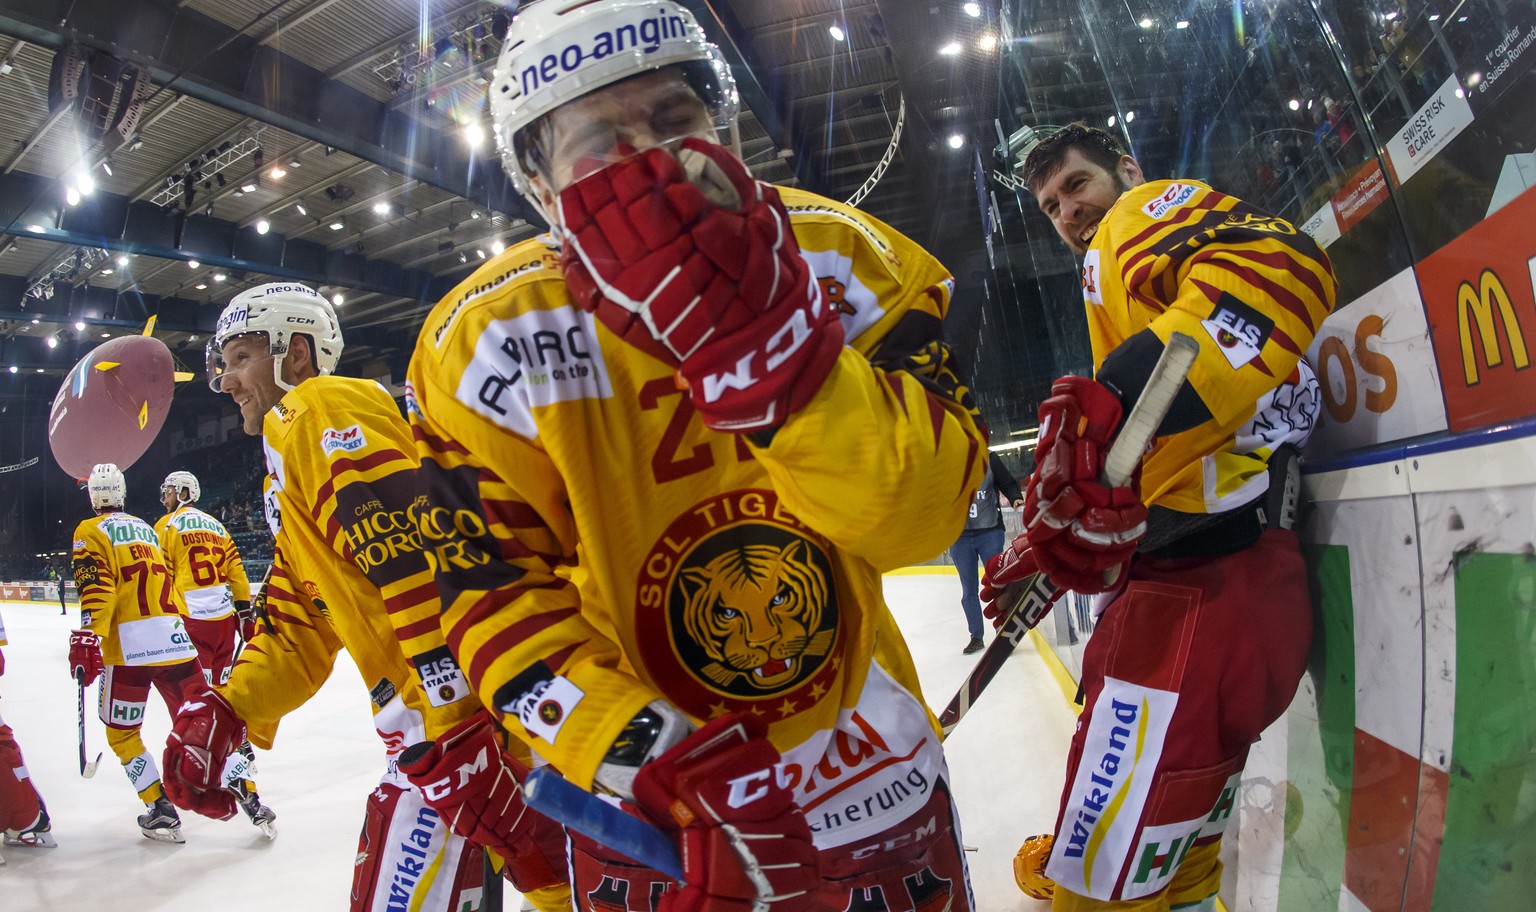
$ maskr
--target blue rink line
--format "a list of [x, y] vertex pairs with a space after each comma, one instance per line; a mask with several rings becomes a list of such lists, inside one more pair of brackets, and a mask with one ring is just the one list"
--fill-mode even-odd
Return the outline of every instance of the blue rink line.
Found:
[[1395, 442], [1336, 457], [1315, 460], [1303, 458], [1302, 474], [1312, 475], [1394, 462], [1413, 457], [1470, 449], [1513, 440], [1536, 436], [1536, 416], [1464, 432], [1441, 432], [1408, 442]]

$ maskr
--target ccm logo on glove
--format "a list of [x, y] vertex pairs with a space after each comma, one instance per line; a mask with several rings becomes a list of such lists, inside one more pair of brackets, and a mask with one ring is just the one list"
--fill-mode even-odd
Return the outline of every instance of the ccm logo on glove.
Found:
[[489, 767], [488, 749], [482, 747], [473, 761], [459, 765], [457, 769], [458, 782], [456, 787], [452, 781], [454, 777], [450, 775], [424, 785], [420, 786], [426, 798], [431, 801], [438, 801], [448, 798], [456, 788], [466, 788], [474, 775], [486, 771]]
[[[715, 403], [727, 389], [745, 390], [756, 383], [759, 378], [753, 374], [752, 364], [759, 355], [766, 355], [766, 371], [772, 372], [797, 352], [812, 335], [806, 310], [794, 310], [783, 325], [772, 334], [760, 351], [749, 352], [738, 360], [733, 371], [707, 374], [702, 378], [702, 390], [705, 403]], [[810, 291], [815, 311], [821, 308], [819, 283], [812, 282]], [[789, 339], [788, 346], [783, 345], [787, 335]]]
[[773, 767], [761, 769], [737, 778], [728, 780], [729, 790], [726, 803], [732, 808], [740, 808], [767, 796], [773, 783], [782, 788], [788, 788], [790, 783], [783, 771], [782, 763]]

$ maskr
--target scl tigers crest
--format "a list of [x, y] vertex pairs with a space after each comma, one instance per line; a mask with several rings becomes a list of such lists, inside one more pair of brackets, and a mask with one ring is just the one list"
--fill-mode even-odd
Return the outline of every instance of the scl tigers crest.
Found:
[[676, 578], [683, 595], [685, 627], [692, 638], [714, 660], [700, 670], [706, 677], [729, 691], [741, 686], [768, 693], [776, 692], [799, 679], [802, 662], [826, 656], [834, 631], [819, 629], [827, 592], [827, 577], [809, 560], [809, 542], [795, 539], [782, 547], [765, 544], [742, 545], [723, 552], [702, 567], [686, 567]]
[[796, 696], [795, 691], [830, 672], [839, 628], [839, 614], [830, 559], [815, 535], [782, 509], [772, 491], [739, 492], [710, 501], [675, 522], [652, 551], [640, 578], [640, 619], [665, 619], [665, 624], [639, 623], [636, 630], [649, 654], [680, 666], [698, 686], [687, 709], [707, 718], [772, 697], [777, 705]]

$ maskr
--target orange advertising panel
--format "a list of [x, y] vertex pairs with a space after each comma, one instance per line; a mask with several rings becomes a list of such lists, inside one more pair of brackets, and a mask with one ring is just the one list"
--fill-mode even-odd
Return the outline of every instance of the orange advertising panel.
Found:
[[1377, 161], [1371, 158], [1332, 198], [1332, 205], [1337, 215], [1340, 231], [1347, 232], [1386, 199], [1388, 194], [1386, 179]]
[[1417, 271], [1434, 346], [1450, 430], [1459, 431], [1531, 415], [1536, 412], [1536, 294], [1536, 236], [1536, 189], [1530, 189], [1418, 265]]

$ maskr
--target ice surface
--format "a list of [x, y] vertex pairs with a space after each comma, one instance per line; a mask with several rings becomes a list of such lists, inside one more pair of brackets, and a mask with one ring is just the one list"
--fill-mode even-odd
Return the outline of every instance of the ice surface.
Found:
[[[242, 815], [222, 823], [183, 813], [184, 845], [156, 844], [140, 836], [134, 818], [143, 808], [108, 748], [92, 700], [88, 701], [87, 738], [91, 756], [106, 751], [94, 780], [78, 777], [75, 692], [67, 672], [67, 632], [78, 620], [40, 603], [0, 603], [10, 643], [5, 649], [6, 673], [0, 680], [0, 716], [13, 727], [35, 781], [49, 806], [59, 849], [4, 848], [5, 866], [0, 868], [0, 911], [13, 912], [338, 912], [346, 908], [365, 797], [383, 769], [383, 751], [370, 723], [366, 688], [344, 653], [331, 679], [314, 699], [283, 721], [275, 751], [258, 753], [260, 795], [278, 813], [279, 838], [269, 843]], [[1023, 897], [1012, 880], [1011, 859], [1024, 836], [1048, 830], [1054, 819], [1074, 715], [1032, 644], [1026, 640], [946, 744], [966, 844], [978, 907], [983, 912], [1040, 911], [1049, 905]], [[885, 591], [911, 648], [930, 705], [941, 710], [977, 657], [960, 654], [968, 639], [952, 569], [940, 575], [887, 576]], [[152, 694], [144, 731], [147, 748], [159, 758], [170, 723], [164, 705]], [[521, 905], [509, 889], [507, 912]]]

